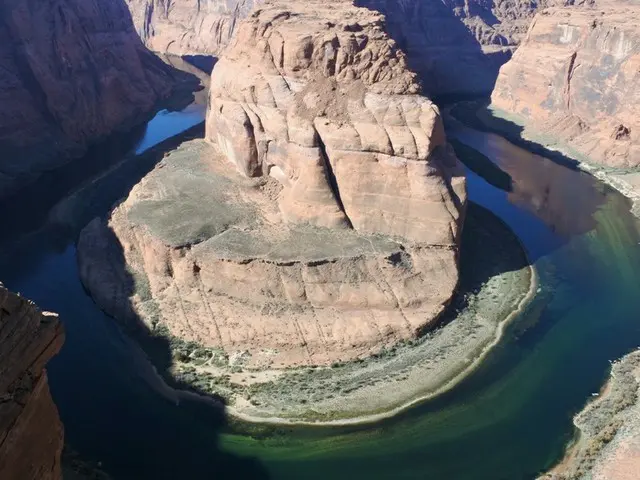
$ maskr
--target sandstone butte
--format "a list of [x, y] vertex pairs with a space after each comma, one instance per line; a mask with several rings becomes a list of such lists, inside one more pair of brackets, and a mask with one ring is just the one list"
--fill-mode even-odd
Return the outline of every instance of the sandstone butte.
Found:
[[[355, 5], [378, 11], [386, 16], [387, 32], [407, 55], [410, 67], [420, 75], [426, 92], [431, 95], [487, 93], [492, 89], [500, 66], [508, 59], [519, 43], [538, 8], [555, 3], [572, 3], [554, 0], [498, 0], [491, 2], [480, 0], [354, 0]], [[183, 55], [220, 55], [233, 36], [237, 27], [254, 6], [259, 6], [263, 0], [127, 0], [137, 31], [147, 47], [156, 52]]]
[[57, 410], [50, 395], [45, 367], [46, 362], [59, 351], [64, 340], [63, 330], [56, 315], [39, 310], [33, 303], [8, 291], [0, 284], [0, 478], [22, 480], [60, 480], [62, 476], [60, 458], [63, 445], [63, 427], [59, 419]]
[[172, 335], [223, 349], [231, 355], [248, 352], [250, 366], [282, 366], [320, 364], [363, 357], [417, 333], [434, 322], [450, 300], [458, 280], [458, 248], [466, 203], [465, 179], [459, 163], [446, 140], [439, 109], [425, 97], [403, 54], [386, 34], [383, 15], [342, 0], [298, 2], [268, 1], [242, 21], [231, 44], [214, 68], [205, 140], [189, 142], [170, 154], [132, 190], [128, 198], [113, 211], [107, 223], [97, 218], [82, 231], [78, 247], [81, 279], [96, 300], [108, 313], [134, 326], [140, 318], [150, 328], [166, 326]]
[[185, 75], [166, 65], [145, 48], [136, 34], [124, 0], [66, 0], [62, 6], [58, 1], [22, 0], [0, 2], [0, 103], [2, 110], [0, 117], [0, 197], [13, 193], [20, 187], [34, 180], [45, 171], [55, 168], [68, 161], [70, 157], [80, 156], [90, 144], [118, 130], [124, 131], [146, 119], [160, 100], [170, 95]]
[[542, 11], [535, 18], [523, 43], [510, 61], [502, 67], [492, 98], [492, 104], [498, 108], [524, 117], [532, 127], [557, 137], [592, 160], [614, 167], [634, 167], [640, 165], [640, 37], [640, 5], [636, 2], [599, 0], [594, 6], [551, 8]]

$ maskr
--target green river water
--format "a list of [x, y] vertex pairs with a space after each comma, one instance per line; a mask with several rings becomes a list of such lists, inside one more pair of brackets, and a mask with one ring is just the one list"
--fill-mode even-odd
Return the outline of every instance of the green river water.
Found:
[[[41, 230], [6, 248], [0, 262], [0, 278], [9, 287], [36, 301], [44, 309], [59, 312], [68, 334], [64, 349], [50, 364], [51, 389], [65, 425], [66, 440], [84, 457], [98, 461], [116, 479], [194, 479], [243, 478], [356, 480], [365, 479], [530, 479], [556, 462], [575, 433], [570, 419], [605, 382], [610, 363], [640, 344], [640, 235], [638, 221], [629, 213], [630, 201], [588, 175], [561, 166], [512, 145], [500, 136], [459, 127], [449, 134], [488, 157], [512, 178], [511, 192], [501, 190], [469, 172], [469, 198], [488, 209], [510, 226], [522, 242], [540, 277], [539, 292], [523, 314], [509, 326], [504, 338], [478, 370], [451, 391], [379, 424], [339, 428], [254, 428], [229, 424], [219, 410], [199, 401], [170, 402], [148, 387], [135, 367], [128, 338], [88, 298], [78, 278], [74, 249], [79, 227], [94, 214], [105, 214], [140, 171], [126, 164], [91, 187], [91, 194], [77, 195], [48, 217]], [[177, 114], [174, 120], [148, 129], [159, 128], [174, 134], [194, 124]]]

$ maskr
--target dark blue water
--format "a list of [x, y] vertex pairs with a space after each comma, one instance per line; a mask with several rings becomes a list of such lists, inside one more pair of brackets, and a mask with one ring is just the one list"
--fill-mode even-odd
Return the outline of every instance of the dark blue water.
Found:
[[203, 120], [206, 108], [202, 105], [193, 104], [180, 111], [171, 112], [167, 110], [163, 110], [157, 113], [155, 117], [147, 124], [144, 135], [135, 148], [135, 153], [140, 154], [161, 142], [176, 135], [177, 134], [202, 122]]
[[[380, 479], [527, 479], [556, 461], [573, 433], [571, 417], [606, 378], [609, 362], [640, 344], [640, 235], [626, 199], [585, 174], [566, 169], [511, 145], [500, 137], [468, 130], [453, 132], [462, 141], [480, 150], [513, 177], [513, 192], [499, 190], [474, 174], [469, 174], [469, 197], [503, 219], [521, 239], [540, 276], [540, 293], [481, 367], [451, 392], [376, 426], [323, 429], [293, 428], [267, 430], [255, 438], [226, 429], [220, 412], [197, 403], [177, 405], [154, 392], [141, 377], [135, 350], [111, 320], [101, 313], [86, 295], [76, 273], [75, 244], [79, 227], [93, 214], [105, 214], [131, 181], [129, 164], [135, 165], [136, 157], [63, 200], [49, 221], [68, 228], [43, 228], [40, 233], [29, 235], [5, 252], [0, 264], [0, 277], [8, 287], [34, 300], [44, 309], [58, 311], [67, 331], [66, 345], [50, 365], [51, 389], [66, 429], [66, 440], [85, 457], [99, 460], [118, 479], [257, 478]], [[191, 112], [152, 123], [164, 132], [150, 131], [150, 138], [158, 138], [193, 121]]]

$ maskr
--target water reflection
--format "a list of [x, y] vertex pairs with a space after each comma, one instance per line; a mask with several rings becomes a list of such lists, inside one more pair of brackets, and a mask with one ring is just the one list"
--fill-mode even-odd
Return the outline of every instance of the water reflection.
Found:
[[473, 130], [457, 124], [450, 131], [450, 135], [483, 155], [511, 177], [512, 183], [508, 198], [509, 202], [533, 214], [544, 222], [552, 232], [566, 239], [594, 230], [596, 224], [594, 214], [607, 200], [607, 187], [593, 177], [583, 172], [566, 168], [547, 158], [531, 153], [516, 146], [498, 135]]
[[143, 137], [135, 147], [135, 153], [139, 155], [155, 145], [184, 131], [202, 122], [204, 118], [206, 107], [202, 105], [193, 104], [180, 111], [173, 111], [163, 110], [157, 113], [155, 117], [147, 124]]

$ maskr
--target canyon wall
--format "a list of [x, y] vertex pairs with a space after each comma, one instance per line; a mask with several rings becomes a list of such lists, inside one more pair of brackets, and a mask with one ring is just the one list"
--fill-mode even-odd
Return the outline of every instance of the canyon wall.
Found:
[[492, 104], [500, 109], [520, 115], [533, 128], [559, 138], [590, 159], [613, 167], [633, 167], [640, 164], [640, 85], [640, 27], [637, 21], [640, 15], [640, 5], [633, 2], [602, 0], [592, 7], [562, 7], [550, 8], [537, 15], [523, 43], [514, 56], [501, 70], [492, 99]]
[[33, 303], [7, 291], [0, 283], [0, 478], [10, 480], [58, 480], [62, 479], [60, 459], [63, 443], [63, 428], [49, 392], [45, 363], [61, 349], [64, 338], [62, 327], [55, 315], [40, 311]]
[[125, 130], [146, 119], [159, 101], [172, 93], [185, 75], [167, 66], [144, 47], [133, 28], [131, 17], [123, 0], [106, 1], [94, 0], [22, 0], [0, 2], [0, 104], [2, 108], [0, 119], [0, 197], [10, 194], [42, 173], [68, 161], [69, 157], [80, 156], [89, 144], [103, 138], [115, 130]]
[[465, 1], [461, 0], [354, 0], [357, 5], [377, 10], [385, 14], [390, 35], [407, 54], [412, 68], [419, 73], [426, 91], [432, 95], [455, 94], [485, 94], [491, 91], [500, 66], [507, 61], [526, 31], [532, 18], [542, 1], [532, 0], [498, 0], [494, 1], [474, 0]]
[[239, 21], [246, 17], [255, 4], [259, 4], [263, 0], [127, 0], [136, 29], [144, 43], [153, 51], [178, 55], [199, 54], [218, 56], [227, 44], [232, 36]]
[[439, 109], [423, 95], [417, 77], [407, 66], [406, 56], [386, 34], [382, 15], [341, 0], [310, 0], [302, 2], [269, 1], [242, 22], [233, 41], [215, 66], [212, 78], [205, 140], [182, 145], [134, 188], [127, 199], [113, 211], [108, 222], [97, 219], [83, 230], [78, 245], [80, 271], [84, 284], [104, 310], [131, 325], [143, 322], [150, 329], [165, 327], [171, 335], [221, 349], [232, 357], [249, 351], [245, 361], [252, 366], [282, 366], [324, 364], [364, 357], [402, 340], [415, 337], [423, 328], [433, 325], [451, 298], [458, 281], [458, 248], [466, 204], [465, 178], [459, 163], [446, 139]]
[[[354, 0], [355, 5], [377, 11], [385, 15], [388, 33], [408, 56], [411, 68], [419, 74], [426, 92], [433, 95], [487, 93], [491, 91], [500, 66], [507, 60], [524, 35], [533, 16], [540, 6], [561, 2], [561, 0], [402, 0]], [[219, 55], [229, 42], [240, 20], [246, 17], [254, 6], [259, 7], [264, 0], [127, 0], [138, 32], [145, 43], [151, 50], [179, 54], [198, 54]]]

